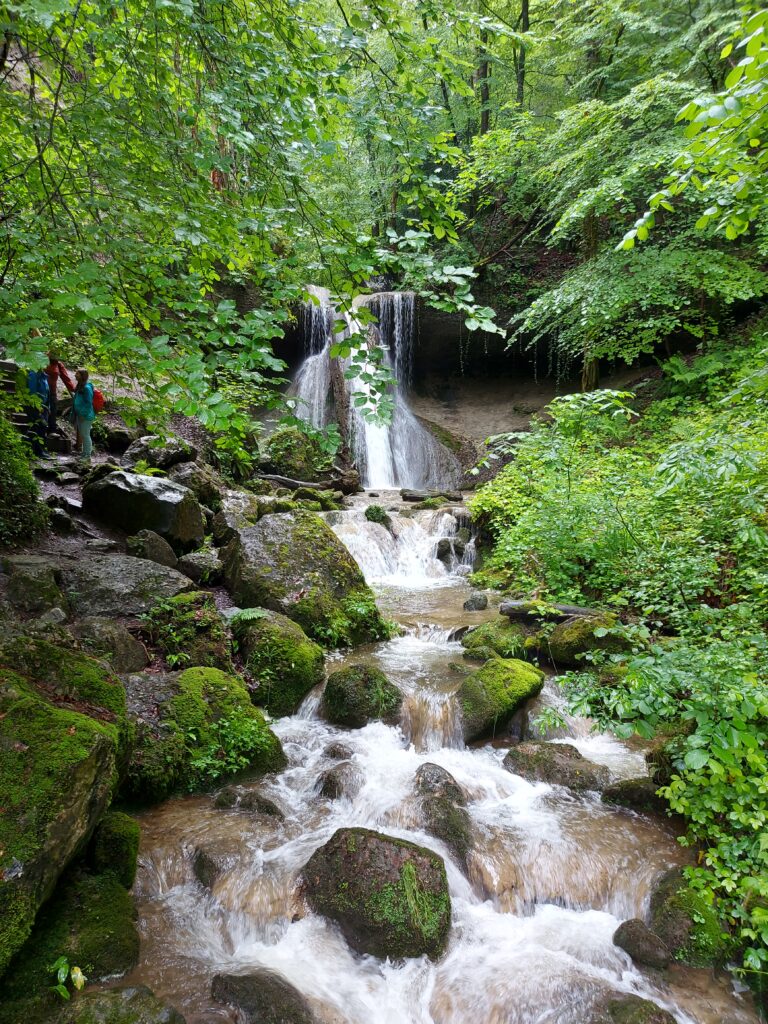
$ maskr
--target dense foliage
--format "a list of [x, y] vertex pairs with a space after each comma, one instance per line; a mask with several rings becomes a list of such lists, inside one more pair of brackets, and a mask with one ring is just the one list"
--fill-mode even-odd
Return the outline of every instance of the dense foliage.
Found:
[[9, 409], [0, 406], [0, 547], [10, 546], [33, 535], [42, 528], [45, 522], [45, 507], [38, 502], [38, 488], [29, 467], [30, 452], [9, 418]]
[[473, 514], [494, 539], [479, 582], [498, 585], [515, 595], [615, 608], [624, 621], [617, 629], [632, 642], [633, 655], [596, 655], [564, 680], [572, 708], [625, 735], [667, 736], [673, 771], [662, 791], [672, 809], [687, 817], [687, 842], [704, 850], [693, 877], [733, 927], [748, 972], [764, 972], [768, 966], [768, 787], [768, 679], [765, 668], [768, 645], [764, 627], [768, 614], [768, 378], [768, 331], [758, 324], [743, 345], [715, 348], [691, 363], [677, 357], [664, 365], [664, 377], [633, 394], [601, 390], [556, 400], [549, 408], [552, 417], [516, 443], [514, 460], [472, 499]]

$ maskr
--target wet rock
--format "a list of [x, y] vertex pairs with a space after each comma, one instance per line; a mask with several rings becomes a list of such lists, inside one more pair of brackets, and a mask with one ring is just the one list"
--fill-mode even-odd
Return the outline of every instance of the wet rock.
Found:
[[4, 570], [9, 576], [6, 592], [6, 599], [16, 610], [29, 613], [44, 612], [56, 607], [61, 608], [67, 607], [67, 601], [59, 586], [60, 573], [57, 567], [48, 559], [37, 556], [10, 556], [3, 559], [2, 564]]
[[312, 909], [336, 922], [352, 949], [382, 958], [398, 959], [425, 955], [437, 960], [445, 948], [451, 920], [451, 908], [444, 862], [436, 853], [412, 843], [362, 828], [339, 829], [329, 842], [315, 852], [303, 870], [304, 892]]
[[350, 495], [355, 494], [362, 490], [359, 472], [353, 468], [348, 468], [338, 473], [333, 483], [343, 495]]
[[485, 610], [488, 605], [488, 599], [487, 595], [481, 592], [472, 592], [463, 605], [464, 610], [469, 611], [476, 611]]
[[436, 543], [435, 553], [435, 557], [444, 563], [449, 562], [453, 553], [452, 541], [448, 538], [442, 538]]
[[149, 467], [167, 470], [180, 463], [194, 461], [197, 457], [197, 451], [192, 445], [178, 437], [163, 439], [156, 435], [146, 435], [133, 442], [125, 452], [121, 461], [125, 467], [133, 467], [139, 462], [145, 462]]
[[126, 988], [118, 988], [100, 992], [84, 991], [69, 1003], [59, 1005], [57, 1018], [58, 1024], [185, 1024], [185, 1019], [178, 1011], [155, 997], [151, 990], [142, 985]]
[[118, 541], [102, 538], [96, 538], [85, 541], [84, 546], [86, 550], [103, 554], [114, 553], [121, 553], [124, 547]]
[[239, 1012], [238, 1020], [245, 1024], [315, 1024], [315, 1018], [307, 1002], [300, 992], [279, 974], [265, 969], [260, 969], [247, 975], [218, 975], [213, 978], [211, 993], [214, 1000], [236, 1007]]
[[278, 612], [262, 610], [260, 616], [254, 619], [242, 619], [234, 623], [234, 632], [246, 665], [259, 687], [253, 696], [256, 703], [268, 709], [270, 713], [277, 716], [293, 714], [309, 692], [324, 679], [324, 653], [320, 646], [308, 638], [301, 626]]
[[184, 551], [198, 548], [204, 540], [204, 521], [200, 505], [190, 490], [165, 479], [118, 471], [99, 479], [90, 481], [83, 488], [83, 509], [107, 524], [129, 532], [145, 529], [153, 530], [167, 540], [175, 550]]
[[68, 618], [67, 614], [62, 608], [56, 607], [47, 611], [37, 618], [31, 625], [35, 628], [39, 629], [52, 626], [58, 626], [64, 624]]
[[353, 755], [353, 750], [347, 745], [339, 741], [335, 741], [326, 746], [323, 752], [324, 756], [330, 759], [341, 760], [349, 760]]
[[309, 511], [265, 516], [254, 526], [239, 530], [224, 552], [226, 583], [234, 601], [242, 607], [262, 606], [287, 615], [302, 626], [308, 635], [331, 644], [359, 643], [385, 636], [387, 630], [358, 565], [324, 520]]
[[209, 507], [214, 513], [220, 510], [226, 486], [223, 480], [212, 467], [198, 462], [184, 462], [170, 469], [168, 476], [170, 480], [191, 490], [201, 504]]
[[526, 741], [511, 748], [505, 758], [503, 764], [506, 769], [529, 780], [564, 786], [578, 792], [595, 790], [599, 790], [608, 783], [609, 775], [607, 768], [585, 759], [574, 746], [564, 743], [549, 743], [541, 741]]
[[621, 637], [609, 635], [596, 636], [594, 631], [605, 629], [609, 630], [618, 623], [614, 615], [597, 615], [595, 616], [574, 616], [556, 625], [545, 644], [544, 648], [552, 662], [557, 666], [576, 667], [583, 663], [583, 655], [590, 651], [598, 650], [610, 653], [621, 653], [629, 650], [629, 643]]
[[318, 793], [327, 799], [334, 800], [342, 797], [353, 798], [361, 787], [363, 779], [361, 771], [351, 762], [345, 761], [323, 772], [318, 781]]
[[205, 549], [181, 556], [178, 562], [178, 570], [190, 578], [193, 582], [211, 585], [219, 581], [223, 573], [223, 565], [218, 553], [215, 549]]
[[223, 869], [221, 862], [202, 847], [196, 847], [193, 854], [192, 861], [192, 868], [194, 875], [197, 880], [204, 888], [211, 889], [221, 873]]
[[676, 1024], [674, 1017], [657, 1004], [633, 995], [618, 993], [613, 997], [606, 999], [596, 1011], [589, 1024]]
[[420, 502], [435, 498], [439, 498], [444, 499], [445, 503], [455, 502], [462, 503], [462, 496], [459, 492], [404, 489], [400, 489], [400, 495], [403, 501], [410, 502]]
[[491, 735], [495, 735], [530, 698], [539, 694], [543, 684], [544, 674], [529, 664], [515, 659], [492, 658], [476, 671], [465, 676], [457, 693], [462, 716], [462, 726], [465, 743]]
[[63, 508], [51, 508], [48, 519], [48, 524], [50, 529], [59, 534], [70, 534], [76, 532], [78, 526], [72, 517]]
[[671, 955], [668, 949], [661, 939], [642, 921], [638, 919], [630, 919], [622, 923], [613, 935], [613, 943], [623, 949], [638, 964], [659, 969], [665, 969], [671, 961]]
[[316, 439], [294, 427], [286, 427], [275, 430], [266, 440], [263, 447], [263, 457], [260, 461], [261, 468], [268, 472], [298, 481], [315, 482], [321, 474], [321, 468], [327, 460]]
[[605, 788], [602, 795], [603, 802], [614, 805], [627, 807], [634, 810], [662, 814], [666, 813], [668, 806], [667, 801], [657, 794], [658, 785], [649, 778], [643, 777], [614, 782]]
[[46, 438], [46, 447], [49, 452], [57, 454], [68, 455], [72, 452], [72, 444], [70, 438], [63, 435], [55, 434], [49, 434]]
[[134, 884], [137, 868], [137, 862], [141, 831], [138, 821], [126, 813], [110, 810], [98, 824], [90, 848], [90, 860], [98, 874], [109, 872], [115, 875], [126, 889], [130, 889]]
[[134, 617], [145, 614], [156, 601], [176, 595], [191, 588], [191, 581], [173, 569], [147, 560], [125, 555], [110, 554], [102, 555], [95, 554], [81, 560], [60, 562], [63, 587], [76, 614], [82, 616], [101, 616]]
[[232, 649], [231, 640], [216, 607], [213, 595], [206, 591], [193, 591], [174, 596], [155, 605], [146, 618], [146, 631], [152, 644], [157, 646], [169, 665], [200, 666], [232, 670]]
[[425, 763], [417, 770], [415, 778], [415, 787], [420, 799], [425, 828], [428, 832], [444, 842], [454, 855], [459, 863], [466, 868], [468, 855], [472, 845], [472, 829], [470, 817], [466, 809], [466, 796], [452, 775], [440, 766], [430, 763]]
[[256, 791], [251, 790], [241, 794], [239, 802], [239, 807], [244, 810], [274, 818], [278, 820], [284, 820], [285, 816], [282, 810], [275, 802]]
[[103, 444], [107, 451], [112, 454], [121, 454], [126, 452], [132, 443], [138, 440], [141, 435], [141, 431], [136, 428], [132, 428], [121, 425], [107, 425], [104, 430], [104, 437]]
[[[110, 801], [124, 742], [125, 698], [119, 683], [100, 663], [69, 649], [28, 637], [6, 643], [0, 651], [0, 781], [4, 811], [0, 823], [0, 974], [28, 937], [38, 908], [49, 898], [60, 875], [91, 834]], [[99, 712], [101, 719], [73, 710], [80, 706]], [[62, 695], [68, 707], [57, 703]]]
[[94, 616], [87, 616], [73, 623], [70, 630], [75, 637], [79, 639], [87, 652], [97, 657], [107, 657], [116, 673], [140, 672], [150, 661], [145, 647], [122, 624], [111, 619]]
[[650, 903], [650, 922], [652, 930], [656, 933], [675, 959], [694, 967], [707, 967], [721, 962], [727, 954], [729, 947], [728, 937], [724, 934], [714, 910], [701, 893], [689, 888], [680, 869], [675, 868], [665, 874], [654, 889]]
[[469, 630], [460, 640], [465, 650], [465, 657], [474, 660], [484, 660], [496, 656], [504, 658], [523, 658], [529, 649], [526, 643], [529, 639], [529, 632], [522, 624], [504, 619], [489, 621]]
[[132, 556], [149, 560], [171, 568], [177, 568], [178, 559], [169, 542], [152, 530], [146, 529], [128, 537], [126, 541], [127, 550]]
[[361, 728], [372, 720], [381, 720], [394, 725], [398, 720], [403, 698], [401, 691], [391, 683], [383, 672], [374, 666], [354, 665], [331, 673], [328, 678], [322, 700], [322, 711], [327, 721], [348, 728]]
[[249, 526], [255, 525], [260, 517], [260, 511], [259, 500], [256, 495], [248, 492], [235, 490], [228, 490], [223, 493], [220, 507], [212, 520], [212, 532], [215, 543], [219, 545], [227, 544], [234, 539], [239, 531]]

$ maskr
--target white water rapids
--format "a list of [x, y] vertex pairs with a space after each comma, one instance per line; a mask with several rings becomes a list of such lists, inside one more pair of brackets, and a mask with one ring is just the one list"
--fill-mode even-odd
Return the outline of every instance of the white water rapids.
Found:
[[[543, 783], [532, 784], [502, 768], [506, 746], [463, 747], [455, 698], [463, 649], [450, 639], [452, 625], [478, 623], [498, 612], [463, 613], [466, 583], [435, 557], [437, 541], [456, 532], [460, 518], [423, 512], [409, 518], [393, 515], [393, 533], [366, 521], [360, 508], [328, 518], [360, 562], [388, 613], [407, 625], [404, 636], [329, 658], [329, 670], [356, 661], [371, 661], [383, 668], [406, 695], [402, 722], [395, 728], [377, 722], [355, 731], [338, 730], [318, 718], [319, 694], [311, 694], [298, 714], [274, 723], [291, 763], [279, 776], [242, 784], [241, 791], [256, 790], [280, 805], [285, 820], [237, 810], [217, 810], [210, 795], [174, 800], [145, 813], [137, 892], [142, 938], [141, 963], [129, 980], [146, 983], [185, 1014], [188, 1024], [232, 1023], [232, 1011], [210, 1000], [210, 983], [216, 972], [245, 973], [259, 965], [278, 971], [308, 998], [319, 1024], [588, 1024], [594, 1005], [610, 992], [638, 993], [668, 1008], [680, 1024], [753, 1024], [755, 1017], [724, 981], [675, 967], [664, 978], [641, 972], [611, 938], [621, 920], [646, 914], [650, 888], [662, 871], [686, 859], [666, 823], [603, 805], [595, 794], [579, 796]], [[311, 854], [341, 827], [363, 826], [412, 840], [442, 854], [447, 866], [453, 917], [448, 949], [437, 964], [423, 958], [393, 964], [353, 953], [332, 923], [305, 909], [296, 882]], [[441, 765], [453, 775], [467, 795], [474, 838], [466, 876], [443, 844], [425, 832], [414, 790], [414, 774], [425, 761]], [[574, 741], [585, 755], [608, 766], [614, 777], [638, 775], [643, 757], [612, 738], [592, 735], [585, 723], [573, 722]], [[351, 783], [344, 795], [334, 800], [319, 795], [319, 778], [337, 762], [325, 751], [334, 742], [348, 746]], [[197, 846], [220, 859], [226, 867], [208, 892], [195, 881], [190, 861]], [[550, 683], [542, 699], [556, 703], [557, 691]]]

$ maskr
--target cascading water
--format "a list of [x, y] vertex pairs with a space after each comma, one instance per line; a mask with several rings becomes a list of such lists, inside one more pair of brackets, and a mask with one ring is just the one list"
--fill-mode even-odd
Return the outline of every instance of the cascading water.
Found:
[[[579, 795], [542, 783], [532, 784], [502, 767], [505, 748], [463, 746], [456, 695], [463, 663], [461, 646], [451, 639], [451, 626], [481, 622], [498, 612], [461, 612], [467, 584], [434, 555], [437, 541], [457, 536], [463, 522], [459, 511], [392, 515], [390, 528], [366, 521], [362, 507], [326, 517], [358, 560], [386, 610], [403, 624], [403, 633], [386, 642], [329, 656], [329, 670], [361, 661], [378, 665], [405, 694], [400, 726], [374, 722], [358, 730], [339, 730], [320, 719], [320, 688], [309, 695], [299, 713], [274, 723], [290, 763], [277, 777], [240, 784], [241, 793], [256, 791], [278, 804], [283, 819], [238, 809], [217, 810], [211, 795], [172, 801], [145, 813], [137, 895], [142, 936], [141, 963], [128, 981], [145, 983], [183, 1012], [188, 1024], [231, 1023], [231, 1011], [210, 999], [211, 978], [218, 972], [246, 974], [258, 966], [277, 971], [306, 997], [318, 1024], [589, 1024], [595, 1005], [611, 993], [637, 993], [666, 1007], [680, 1024], [756, 1024], [752, 1010], [723, 983], [702, 972], [690, 991], [690, 974], [678, 966], [663, 979], [640, 970], [611, 939], [621, 919], [645, 916], [651, 886], [664, 870], [687, 861], [666, 823], [604, 805], [595, 794]], [[445, 859], [452, 902], [452, 927], [448, 948], [437, 964], [423, 958], [394, 963], [354, 954], [332, 923], [305, 908], [298, 883], [303, 866], [339, 827], [362, 826], [429, 846]], [[416, 770], [428, 761], [449, 770], [466, 795], [472, 830], [472, 846], [464, 869], [444, 844], [427, 833], [414, 786]], [[613, 778], [637, 776], [642, 758], [615, 739], [592, 735], [582, 720], [569, 720], [569, 734], [585, 755], [607, 766]], [[345, 791], [335, 800], [319, 794], [319, 778], [338, 762], [328, 744], [348, 747]], [[214, 856], [221, 870], [208, 890], [196, 882], [191, 861], [197, 848]], [[557, 688], [549, 682], [540, 701], [558, 704]]]
[[[393, 410], [390, 424], [383, 424], [365, 417], [365, 407], [356, 404], [355, 399], [368, 394], [368, 386], [363, 377], [366, 367], [348, 381], [350, 446], [364, 486], [370, 488], [424, 488], [455, 487], [460, 477], [460, 467], [454, 456], [421, 425], [408, 406], [406, 394], [410, 385], [415, 329], [415, 297], [412, 293], [384, 292], [356, 299], [356, 308], [366, 304], [377, 317], [384, 364], [392, 373], [398, 385], [393, 390]], [[331, 346], [334, 340], [333, 331], [334, 316], [329, 291], [315, 287], [309, 289], [315, 300], [306, 304], [302, 315], [305, 340], [305, 357], [290, 392], [297, 401], [297, 414], [319, 428], [328, 424], [333, 401], [331, 382]], [[343, 316], [347, 325], [342, 337], [361, 333], [361, 326], [351, 313]], [[342, 370], [349, 370], [350, 360], [344, 360]]]

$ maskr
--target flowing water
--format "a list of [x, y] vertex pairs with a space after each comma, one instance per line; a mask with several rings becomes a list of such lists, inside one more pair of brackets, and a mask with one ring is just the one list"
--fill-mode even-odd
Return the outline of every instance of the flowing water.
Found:
[[[415, 295], [407, 292], [383, 292], [357, 298], [356, 308], [366, 304], [376, 316], [383, 363], [397, 381], [392, 393], [393, 410], [390, 423], [386, 424], [370, 419], [366, 414], [371, 408], [365, 374], [377, 367], [366, 364], [358, 375], [346, 380], [347, 401], [349, 406], [349, 445], [364, 486], [370, 488], [410, 487], [415, 488], [455, 487], [461, 475], [459, 461], [419, 421], [408, 406], [407, 393], [410, 385], [415, 333]], [[326, 426], [335, 415], [331, 371], [331, 347], [334, 340], [359, 335], [362, 329], [353, 312], [341, 315], [347, 327], [336, 337], [333, 331], [335, 316], [328, 290], [312, 286], [308, 290], [314, 300], [305, 304], [302, 312], [305, 355], [289, 393], [297, 400], [296, 414], [318, 428]], [[350, 360], [343, 360], [340, 367], [345, 374], [350, 370]]]
[[[497, 615], [497, 608], [471, 613], [461, 611], [469, 587], [460, 575], [435, 557], [438, 541], [460, 530], [461, 514], [393, 515], [393, 534], [365, 520], [361, 507], [327, 517], [363, 567], [385, 610], [403, 624], [403, 633], [390, 641], [330, 656], [328, 669], [363, 660], [378, 664], [406, 693], [401, 723], [395, 728], [376, 722], [353, 732], [332, 727], [318, 717], [319, 692], [311, 693], [297, 714], [274, 723], [289, 759], [289, 767], [277, 777], [240, 784], [274, 800], [284, 812], [284, 820], [239, 810], [217, 810], [210, 795], [172, 800], [144, 814], [137, 897], [142, 938], [141, 963], [129, 980], [147, 984], [184, 1013], [189, 1024], [235, 1022], [234, 1011], [210, 1001], [210, 983], [216, 972], [245, 973], [259, 965], [278, 971], [307, 997], [320, 1024], [588, 1024], [594, 1004], [609, 992], [638, 993], [668, 1007], [680, 1024], [754, 1024], [756, 1018], [726, 979], [673, 966], [664, 979], [641, 972], [611, 938], [621, 919], [646, 915], [651, 884], [669, 867], [687, 862], [668, 823], [603, 805], [595, 794], [578, 796], [544, 783], [532, 784], [502, 768], [506, 746], [487, 744], [468, 749], [463, 745], [454, 695], [459, 682], [462, 650], [452, 631]], [[447, 951], [437, 964], [424, 958], [392, 963], [353, 954], [334, 925], [304, 907], [296, 884], [305, 863], [338, 827], [364, 826], [426, 845], [445, 857], [454, 917]], [[426, 762], [440, 764], [454, 776], [467, 795], [474, 839], [465, 874], [442, 843], [425, 833], [413, 787], [416, 770]], [[571, 719], [568, 732], [583, 754], [606, 765], [615, 778], [635, 776], [645, 768], [641, 752], [589, 731], [588, 723]], [[319, 779], [335, 762], [326, 749], [335, 741], [349, 747], [346, 793], [333, 801], [319, 795]], [[195, 882], [191, 855], [199, 847], [218, 858], [224, 869], [208, 891]], [[557, 704], [557, 689], [550, 680], [540, 700]]]

